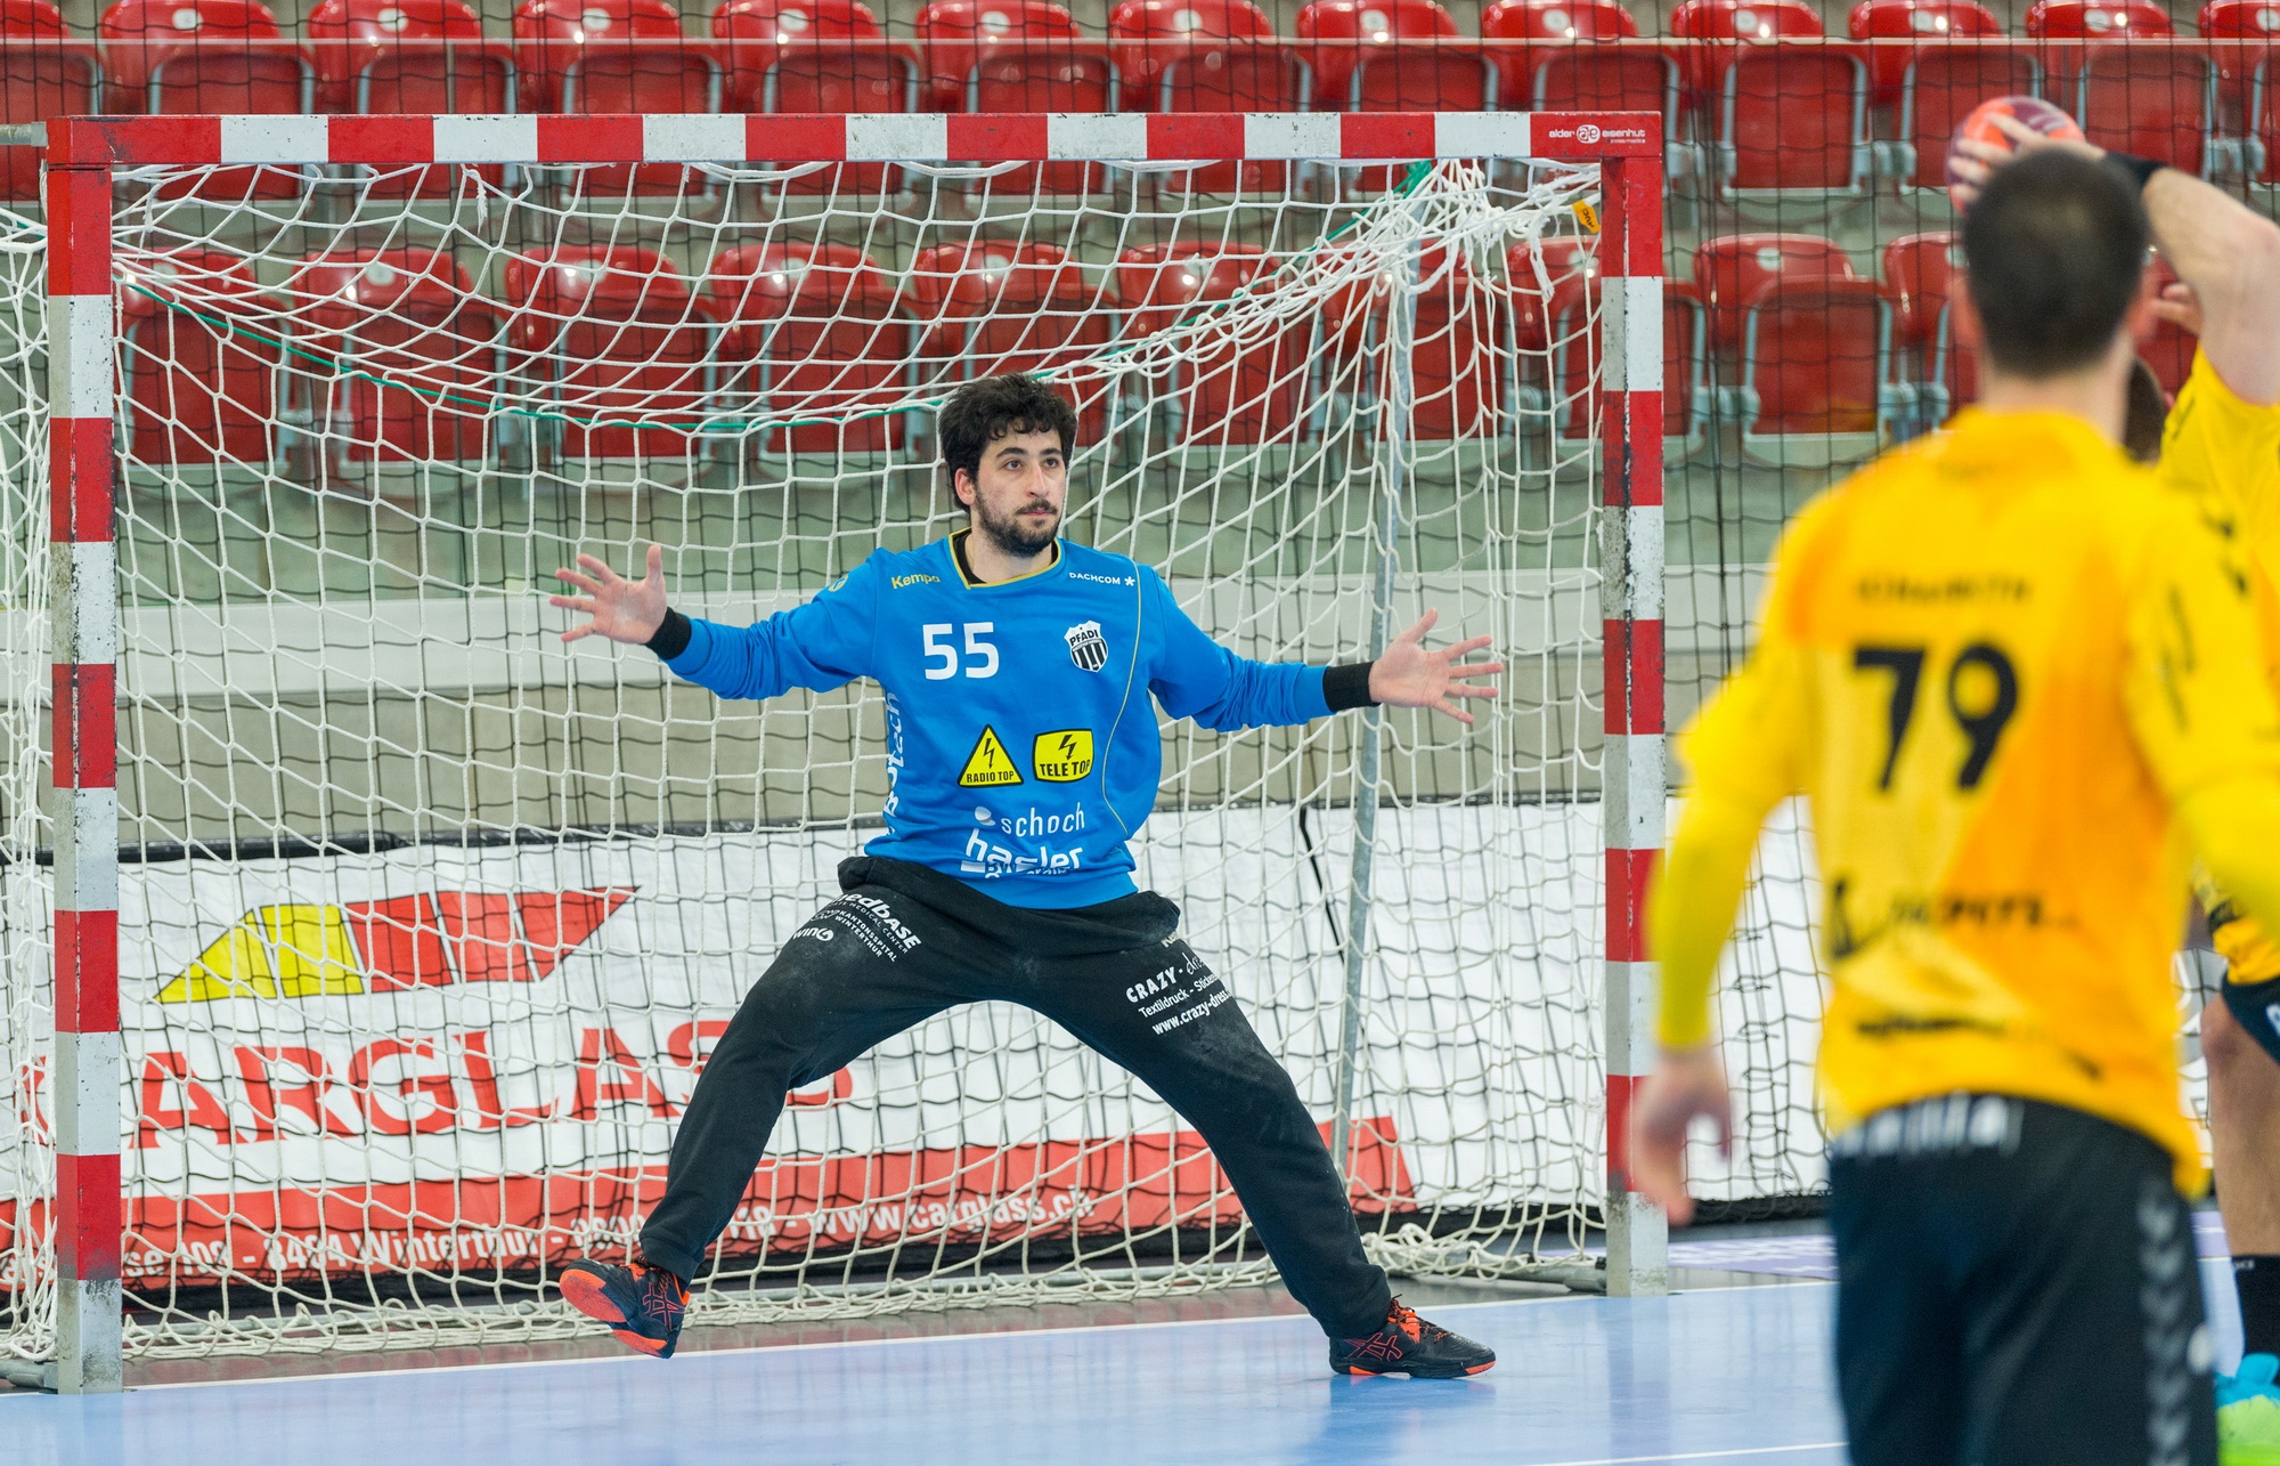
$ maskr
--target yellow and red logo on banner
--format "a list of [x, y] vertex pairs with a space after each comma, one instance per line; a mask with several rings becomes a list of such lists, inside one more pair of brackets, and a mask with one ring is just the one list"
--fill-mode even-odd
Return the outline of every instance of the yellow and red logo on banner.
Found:
[[261, 906], [247, 913], [159, 991], [160, 1003], [204, 1002], [233, 997], [289, 998], [382, 992], [474, 982], [543, 980], [635, 893], [630, 887], [556, 892], [446, 892], [340, 905], [298, 904]]

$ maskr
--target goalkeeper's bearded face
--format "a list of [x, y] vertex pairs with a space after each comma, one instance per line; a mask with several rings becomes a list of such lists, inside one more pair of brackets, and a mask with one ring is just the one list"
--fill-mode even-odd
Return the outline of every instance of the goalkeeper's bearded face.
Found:
[[977, 474], [957, 474], [956, 492], [970, 510], [973, 527], [1005, 553], [1021, 556], [1035, 555], [1054, 543], [1067, 494], [1067, 465], [1057, 433], [1049, 432], [1007, 432], [992, 440], [981, 457]]

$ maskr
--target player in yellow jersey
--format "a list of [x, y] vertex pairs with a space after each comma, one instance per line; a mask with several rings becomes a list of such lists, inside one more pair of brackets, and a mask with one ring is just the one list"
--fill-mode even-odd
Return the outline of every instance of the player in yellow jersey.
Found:
[[[2193, 369], [2164, 425], [2156, 411], [2158, 475], [2172, 489], [2204, 497], [2237, 537], [2247, 564], [2269, 682], [2280, 684], [2280, 228], [2201, 180], [2144, 159], [2122, 160], [2143, 183], [2141, 196], [2158, 248], [2180, 279], [2157, 309], [2199, 339]], [[2220, 1457], [2229, 1466], [2280, 1466], [2280, 1272], [2280, 946], [2205, 878], [2198, 885], [2223, 969], [2201, 1019], [2218, 1198], [2223, 1212], [2241, 1310], [2245, 1358], [2236, 1377], [2218, 1379]], [[2085, 144], [2058, 145], [2023, 127], [2006, 128], [2016, 152], [1981, 146], [1975, 182], [2010, 160], [2050, 146], [2067, 146], [2091, 158], [2105, 155]]]
[[1639, 1102], [1633, 1158], [1638, 1187], [1686, 1221], [1682, 1151], [1693, 1118], [1727, 1124], [1729, 1097], [1710, 1039], [1709, 991], [1764, 815], [1791, 794], [1808, 795], [1824, 887], [1823, 938], [1833, 981], [1819, 1065], [1831, 1130], [1830, 1216], [1839, 1254], [1838, 1374], [1855, 1461], [1864, 1466], [2215, 1461], [2208, 1350], [2183, 1192], [2202, 1184], [2197, 1139], [2179, 1104], [2171, 967], [2194, 851], [2251, 912], [2280, 916], [2280, 729], [2237, 563], [2188, 498], [2164, 492], [2117, 449], [2135, 335], [2151, 322], [2141, 291], [2148, 228], [2129, 179], [2102, 163], [2051, 151], [2003, 169], [1965, 220], [1955, 328], [1985, 363], [1983, 398], [1944, 433], [1886, 457], [1807, 507], [1784, 536], [1755, 652], [1687, 735], [1694, 786], [1652, 899], [1651, 938], [1664, 972], [1661, 1061]]

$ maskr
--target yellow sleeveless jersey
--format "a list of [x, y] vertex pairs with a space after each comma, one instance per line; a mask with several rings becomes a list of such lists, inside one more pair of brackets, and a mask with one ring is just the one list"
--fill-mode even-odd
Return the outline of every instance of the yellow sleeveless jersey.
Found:
[[[2165, 484], [2184, 493], [2209, 497], [2217, 517], [2234, 527], [2238, 554], [2249, 575], [2268, 681], [2280, 689], [2280, 407], [2254, 407], [2231, 392], [2204, 357], [2197, 353], [2192, 370], [2168, 417], [2158, 475]], [[2258, 982], [2280, 976], [2280, 946], [2258, 923], [2237, 912], [2203, 875], [2196, 878], [2203, 904], [2209, 913], [2213, 945], [2228, 959], [2230, 981]]]
[[2086, 423], [2062, 415], [1965, 412], [1949, 432], [1889, 455], [1808, 506], [1784, 537], [1755, 652], [1698, 719], [1684, 743], [1698, 791], [1760, 811], [1799, 791], [1808, 796], [1823, 885], [1823, 939], [1832, 979], [1819, 1074], [1833, 1130], [1891, 1105], [1958, 1090], [1998, 1092], [2070, 1106], [2143, 1131], [2176, 1155], [2181, 1186], [2198, 1185], [2198, 1143], [2180, 1104], [2171, 962], [2184, 912], [2189, 867], [2172, 802], [2212, 782], [2280, 768], [2280, 736], [2243, 584], [2193, 499], [2163, 492]]

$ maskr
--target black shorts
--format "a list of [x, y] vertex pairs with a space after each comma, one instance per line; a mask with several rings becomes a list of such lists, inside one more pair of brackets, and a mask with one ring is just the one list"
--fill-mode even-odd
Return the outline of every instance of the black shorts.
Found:
[[1830, 1150], [1830, 1217], [1840, 1265], [1836, 1361], [1855, 1466], [2214, 1466], [2216, 1455], [2211, 1359], [2189, 1211], [2174, 1188], [2171, 1157], [2138, 1132], [2066, 1108], [1997, 1096], [1954, 1094], [1880, 1112], [1835, 1139]]
[[2257, 982], [2237, 984], [2228, 979], [2221, 984], [2221, 992], [2228, 1008], [2241, 1027], [2258, 1041], [2276, 1062], [2280, 1062], [2280, 976]]

